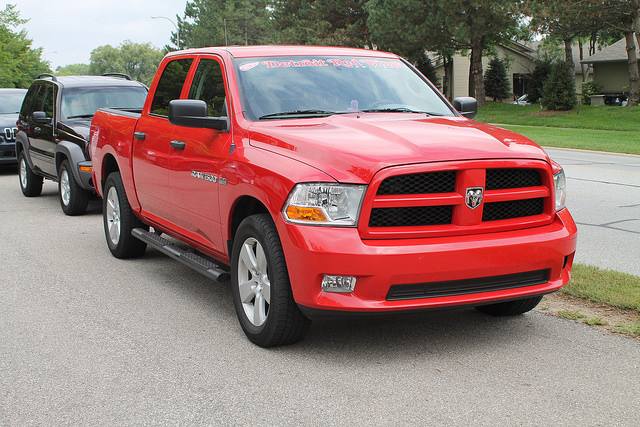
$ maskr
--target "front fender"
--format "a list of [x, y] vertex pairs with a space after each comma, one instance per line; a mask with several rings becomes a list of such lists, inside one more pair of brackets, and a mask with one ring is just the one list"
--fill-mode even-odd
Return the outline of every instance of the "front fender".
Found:
[[[92, 178], [91, 165], [91, 161], [87, 159], [83, 149], [78, 145], [72, 142], [66, 141], [62, 141], [56, 145], [55, 157], [56, 167], [56, 173], [58, 173], [60, 166], [64, 159], [68, 160], [76, 182], [84, 189], [93, 191], [94, 189]], [[86, 170], [80, 170], [81, 167]]]

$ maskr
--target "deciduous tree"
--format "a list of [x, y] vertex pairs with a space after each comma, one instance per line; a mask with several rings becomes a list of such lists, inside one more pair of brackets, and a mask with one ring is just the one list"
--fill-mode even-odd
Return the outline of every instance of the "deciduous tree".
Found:
[[6, 4], [5, 9], [0, 12], [0, 87], [10, 87], [27, 88], [39, 73], [50, 72], [48, 61], [42, 60], [42, 48], [32, 48], [32, 40], [28, 38], [25, 30], [16, 31], [16, 27], [29, 21], [21, 18], [19, 12], [14, 4]]
[[94, 75], [98, 75], [109, 72], [125, 73], [137, 80], [149, 85], [163, 56], [163, 51], [154, 47], [149, 43], [134, 43], [127, 40], [117, 48], [108, 45], [104, 45], [94, 49], [91, 53], [89, 68], [89, 74]]

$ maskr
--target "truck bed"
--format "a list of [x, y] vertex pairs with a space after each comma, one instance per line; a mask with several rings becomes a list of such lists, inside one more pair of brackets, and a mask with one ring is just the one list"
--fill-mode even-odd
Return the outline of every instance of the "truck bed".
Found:
[[[106, 108], [102, 108], [97, 111], [93, 118], [91, 126], [91, 150], [92, 158], [98, 159], [102, 159], [102, 162], [94, 163], [94, 176], [107, 178], [102, 172], [107, 159], [113, 158], [118, 163], [124, 160], [131, 161], [131, 156], [133, 136], [137, 122], [141, 115], [139, 112], [128, 111]], [[122, 174], [130, 174], [131, 169], [128, 165], [118, 165]], [[96, 191], [102, 198], [102, 183], [94, 183]], [[131, 179], [125, 179], [123, 175], [123, 180], [126, 184], [132, 182]]]

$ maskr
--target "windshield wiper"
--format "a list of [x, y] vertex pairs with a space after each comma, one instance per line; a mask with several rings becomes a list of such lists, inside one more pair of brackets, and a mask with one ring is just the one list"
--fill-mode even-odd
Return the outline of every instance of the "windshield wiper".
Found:
[[403, 107], [394, 107], [392, 108], [382, 108], [364, 109], [360, 111], [365, 112], [405, 112], [422, 114], [426, 114], [432, 116], [439, 116], [443, 114], [438, 113], [429, 112], [423, 111], [419, 111], [413, 110], [409, 108]]
[[266, 119], [285, 117], [288, 116], [309, 116], [322, 117], [332, 115], [336, 113], [332, 111], [319, 110], [315, 109], [309, 109], [307, 110], [300, 110], [285, 112], [281, 112], [264, 115], [258, 118], [261, 120]]

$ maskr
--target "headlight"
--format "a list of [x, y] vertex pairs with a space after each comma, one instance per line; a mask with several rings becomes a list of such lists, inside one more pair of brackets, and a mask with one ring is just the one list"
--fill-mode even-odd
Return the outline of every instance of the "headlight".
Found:
[[301, 224], [340, 226], [356, 226], [359, 215], [363, 197], [366, 189], [366, 185], [346, 185], [338, 184], [307, 183], [296, 185], [289, 196], [283, 210], [283, 214], [288, 221]]
[[555, 204], [556, 212], [564, 208], [565, 207], [566, 191], [566, 180], [565, 175], [563, 170], [561, 170], [554, 175], [555, 199]]

